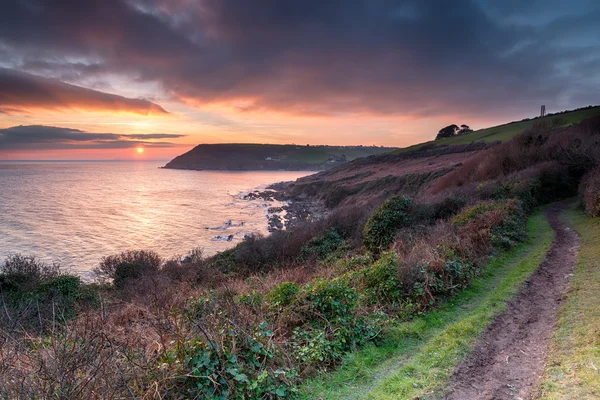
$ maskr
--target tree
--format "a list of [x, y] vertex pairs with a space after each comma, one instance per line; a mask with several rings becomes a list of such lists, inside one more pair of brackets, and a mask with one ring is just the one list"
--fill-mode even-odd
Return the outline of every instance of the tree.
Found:
[[448, 126], [441, 129], [438, 133], [436, 137], [436, 140], [443, 138], [454, 137], [460, 128], [457, 125], [453, 124]]
[[455, 134], [459, 135], [463, 135], [469, 133], [473, 131], [468, 125], [464, 124], [463, 123], [460, 127], [460, 130]]

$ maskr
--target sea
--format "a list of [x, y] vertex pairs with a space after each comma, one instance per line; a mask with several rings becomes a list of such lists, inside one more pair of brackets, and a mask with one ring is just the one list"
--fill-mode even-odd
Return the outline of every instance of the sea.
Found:
[[243, 195], [277, 182], [294, 180], [311, 172], [266, 171], [236, 172], [175, 170], [159, 168], [166, 162], [135, 161], [129, 162], [0, 162], [0, 264], [9, 255], [18, 253], [36, 257], [46, 262], [60, 264], [63, 270], [78, 274], [84, 279], [93, 279], [92, 271], [100, 262], [102, 257], [128, 250], [153, 250], [166, 258], [183, 256], [195, 248], [201, 248], [207, 256], [230, 248], [242, 241], [245, 235], [255, 233], [268, 234], [268, 209], [283, 204], [261, 200], [243, 200]]

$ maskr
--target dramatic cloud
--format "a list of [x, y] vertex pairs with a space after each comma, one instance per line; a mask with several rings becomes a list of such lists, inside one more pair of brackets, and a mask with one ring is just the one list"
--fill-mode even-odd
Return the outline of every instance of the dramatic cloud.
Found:
[[270, 110], [298, 114], [337, 116], [352, 113], [403, 115], [417, 118], [441, 115], [506, 115], [535, 109], [544, 102], [550, 109], [575, 107], [596, 101], [600, 86], [598, 63], [600, 59], [600, 2], [572, 0], [566, 9], [561, 2], [536, 2], [476, 0], [251, 0], [113, 0], [95, 1], [63, 0], [51, 2], [9, 0], [0, 13], [0, 48], [10, 55], [5, 67], [20, 68], [72, 82], [103, 81], [119, 75], [138, 83], [157, 82], [165, 89], [163, 95], [198, 106], [219, 104], [246, 112]]
[[173, 142], [150, 142], [146, 140], [161, 139], [173, 139], [180, 138], [186, 135], [166, 134], [134, 134], [128, 135], [109, 133], [90, 133], [76, 129], [48, 126], [34, 125], [30, 126], [17, 126], [0, 130], [0, 150], [44, 150], [67, 149], [110, 149], [131, 148], [139, 146], [162, 148], [175, 147]]
[[167, 113], [162, 107], [147, 100], [126, 98], [122, 96], [105, 93], [65, 83], [55, 80], [7, 69], [0, 68], [0, 112], [7, 114], [39, 109], [77, 109], [97, 111], [126, 112], [144, 115], [159, 115]]

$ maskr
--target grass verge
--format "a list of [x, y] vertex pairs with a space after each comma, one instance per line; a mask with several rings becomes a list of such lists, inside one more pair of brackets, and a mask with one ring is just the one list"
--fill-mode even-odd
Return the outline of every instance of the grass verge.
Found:
[[441, 395], [454, 368], [469, 352], [480, 334], [496, 315], [504, 310], [507, 301], [515, 295], [520, 284], [535, 271], [550, 247], [554, 234], [541, 211], [537, 211], [528, 221], [529, 242], [521, 245], [493, 260], [487, 265], [481, 277], [475, 280], [471, 286], [437, 309], [411, 321], [398, 324], [390, 328], [384, 343], [379, 346], [368, 346], [345, 357], [339, 369], [332, 373], [324, 374], [306, 382], [300, 389], [302, 399], [367, 399], [432, 398]]
[[545, 372], [540, 387], [540, 399], [595, 399], [600, 398], [600, 238], [600, 218], [589, 218], [573, 207], [566, 213], [570, 224], [581, 235], [581, 245], [575, 270], [567, 291], [567, 299], [559, 312], [556, 331], [549, 348]]

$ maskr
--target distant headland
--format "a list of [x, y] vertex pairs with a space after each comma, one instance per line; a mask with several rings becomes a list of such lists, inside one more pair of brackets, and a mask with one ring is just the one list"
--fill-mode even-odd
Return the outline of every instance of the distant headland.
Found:
[[242, 171], [259, 170], [317, 171], [324, 170], [340, 165], [358, 158], [390, 152], [397, 149], [390, 147], [368, 146], [341, 146], [307, 145], [243, 144], [200, 144], [191, 150], [175, 158], [166, 164], [164, 168], [174, 169]]

